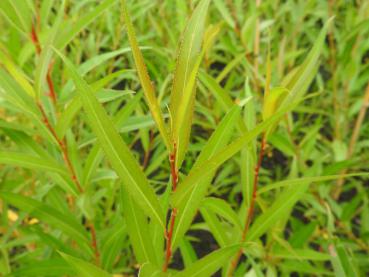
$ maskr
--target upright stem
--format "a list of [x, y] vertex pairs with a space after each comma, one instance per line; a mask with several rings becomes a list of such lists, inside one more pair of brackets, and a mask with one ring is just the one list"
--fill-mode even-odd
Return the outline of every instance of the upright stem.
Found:
[[82, 187], [77, 177], [73, 166], [70, 159], [65, 139], [61, 139], [58, 137], [56, 132], [54, 128], [51, 124], [47, 116], [45, 111], [40, 102], [37, 102], [37, 105], [41, 113], [43, 122], [53, 136], [57, 142], [60, 149], [63, 155], [63, 158], [66, 165], [70, 174], [71, 178], [75, 184], [79, 192], [82, 193], [84, 192]]
[[[55, 109], [57, 106], [57, 100], [53, 82], [51, 76], [52, 67], [52, 63], [51, 63], [48, 68], [46, 79], [49, 91], [47, 95], [50, 97], [53, 103]], [[31, 40], [34, 45], [36, 49], [36, 53], [39, 57], [41, 54], [42, 50], [41, 46], [36, 29], [34, 25], [35, 24], [32, 24], [31, 31]]]
[[[166, 236], [166, 250], [165, 261], [163, 267], [163, 272], [166, 272], [168, 268], [172, 255], [172, 237], [177, 213], [177, 209], [173, 208], [171, 212], [169, 226], [166, 231], [165, 238]], [[178, 169], [176, 165], [176, 159], [177, 151], [176, 144], [174, 144], [173, 152], [169, 155], [170, 167], [171, 173], [172, 187], [172, 191], [175, 192], [177, 187], [178, 179]]]
[[[245, 223], [241, 238], [241, 243], [245, 242], [248, 231], [253, 218], [254, 210], [257, 194], [257, 190], [260, 168], [261, 168], [262, 162], [264, 155], [266, 143], [266, 139], [265, 132], [262, 137], [260, 150], [257, 165], [255, 166], [254, 175], [253, 186], [252, 199], [251, 199], [249, 208], [245, 218]], [[227, 275], [229, 277], [233, 276], [233, 274], [242, 255], [242, 248], [240, 248], [240, 249], [237, 253], [232, 261], [229, 269]]]
[[[41, 113], [43, 123], [50, 132], [56, 141], [62, 153], [64, 162], [69, 172], [71, 179], [77, 188], [80, 194], [85, 193], [77, 177], [76, 172], [71, 161], [69, 154], [66, 140], [59, 138], [54, 127], [52, 125], [40, 101], [37, 101], [36, 104], [38, 108]], [[97, 244], [96, 231], [94, 225], [91, 221], [87, 219], [87, 224], [90, 230], [91, 236], [91, 246], [94, 251], [96, 264], [99, 265], [100, 261], [100, 255]], [[53, 103], [55, 108], [57, 107], [57, 99], [53, 81], [51, 77], [52, 64], [50, 64], [48, 70], [46, 77], [46, 81], [48, 86], [49, 92], [48, 96], [50, 97]], [[41, 55], [42, 50], [35, 27], [32, 24], [31, 35], [31, 39], [36, 49], [36, 53], [38, 56]]]
[[[354, 128], [351, 137], [346, 157], [346, 159], [350, 159], [351, 158], [355, 148], [357, 140], [358, 140], [360, 132], [361, 127], [365, 117], [366, 112], [369, 107], [369, 84], [368, 82], [364, 96], [362, 105], [356, 120]], [[335, 189], [333, 193], [333, 197], [334, 199], [338, 199], [341, 193], [344, 182], [344, 180], [343, 175], [347, 173], [347, 169], [346, 169], [341, 172], [341, 176], [340, 177], [337, 181]]]
[[96, 232], [94, 225], [92, 222], [88, 221], [88, 225], [90, 229], [91, 237], [92, 238], [91, 245], [94, 251], [95, 259], [95, 264], [98, 265], [100, 264], [100, 253], [98, 249], [97, 241]]

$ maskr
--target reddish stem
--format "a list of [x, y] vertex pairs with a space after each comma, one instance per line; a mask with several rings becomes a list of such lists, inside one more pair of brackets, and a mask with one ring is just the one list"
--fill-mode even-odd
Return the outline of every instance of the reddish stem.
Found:
[[34, 24], [32, 24], [31, 31], [31, 39], [33, 43], [35, 46], [37, 55], [40, 55], [41, 53], [41, 48], [37, 33], [35, 28]]
[[169, 230], [166, 235], [166, 251], [165, 262], [163, 267], [163, 271], [166, 272], [168, 268], [169, 263], [172, 256], [172, 238], [175, 222], [176, 217], [177, 213], [177, 209], [173, 207], [170, 218], [170, 223]]
[[[49, 120], [41, 102], [36, 102], [37, 105], [40, 111], [42, 116], [42, 120], [45, 125], [57, 142], [60, 149], [62, 153], [64, 161], [68, 169], [71, 178], [73, 182], [76, 186], [81, 195], [84, 191], [76, 175], [76, 173], [69, 156], [66, 140], [59, 138], [54, 128]], [[48, 95], [51, 99], [55, 108], [57, 107], [57, 99], [53, 81], [52, 82], [51, 73], [53, 64], [51, 63], [49, 66], [46, 77], [46, 79], [49, 91]], [[88, 223], [92, 238], [91, 245], [94, 250], [96, 263], [97, 265], [99, 264], [100, 254], [97, 245], [96, 232], [94, 226], [90, 221]], [[40, 55], [42, 50], [39, 41], [34, 25], [32, 23], [31, 36], [31, 40], [35, 46], [37, 55]]]
[[[262, 164], [262, 162], [264, 155], [266, 143], [266, 139], [265, 134], [263, 134], [259, 155], [258, 162], [255, 168], [253, 184], [253, 188], [252, 197], [248, 211], [246, 215], [245, 221], [245, 225], [243, 230], [241, 239], [241, 243], [245, 242], [248, 231], [253, 217], [255, 204], [257, 195], [257, 188], [259, 176], [260, 169]], [[235, 257], [232, 261], [230, 267], [228, 271], [227, 276], [231, 277], [232, 276], [241, 257], [243, 252], [242, 248], [240, 248]]]
[[[49, 92], [47, 94], [51, 99], [55, 108], [57, 107], [57, 99], [55, 91], [54, 84], [51, 77], [51, 73], [53, 65], [54, 64], [50, 63], [47, 73], [46, 78], [47, 83]], [[31, 31], [31, 39], [36, 49], [36, 53], [39, 57], [41, 54], [42, 50], [38, 36], [34, 24], [32, 24]]]
[[46, 78], [47, 83], [49, 90], [48, 96], [50, 97], [53, 103], [54, 107], [58, 106], [57, 105], [57, 101], [56, 94], [54, 87], [54, 84], [51, 77], [51, 73], [53, 65], [53, 63], [50, 63], [47, 73]]
[[63, 155], [63, 158], [70, 174], [72, 180], [75, 184], [77, 188], [80, 193], [83, 193], [83, 190], [77, 177], [73, 166], [69, 157], [69, 155], [65, 140], [59, 138], [54, 128], [51, 124], [47, 116], [45, 111], [40, 102], [37, 102], [37, 105], [41, 113], [42, 117], [42, 119], [45, 125], [51, 133], [57, 142], [61, 151]]
[[[168, 228], [165, 235], [166, 239], [166, 250], [165, 261], [163, 267], [163, 272], [166, 272], [168, 268], [172, 255], [172, 237], [175, 224], [175, 221], [177, 213], [177, 209], [173, 208], [171, 212], [170, 218], [169, 229]], [[172, 191], [175, 192], [177, 187], [178, 179], [178, 170], [176, 166], [176, 155], [177, 153], [176, 144], [174, 144], [174, 148], [173, 152], [169, 155], [170, 167], [171, 171], [172, 187]]]
[[94, 250], [95, 257], [95, 261], [96, 265], [99, 265], [100, 263], [100, 254], [98, 249], [97, 242], [96, 231], [93, 223], [92, 222], [88, 222], [88, 224], [90, 231], [92, 239], [91, 244], [91, 245]]

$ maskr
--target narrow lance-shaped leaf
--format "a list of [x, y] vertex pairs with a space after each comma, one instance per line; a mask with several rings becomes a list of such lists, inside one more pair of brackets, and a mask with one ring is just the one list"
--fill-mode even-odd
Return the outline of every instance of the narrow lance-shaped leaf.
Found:
[[235, 226], [239, 228], [239, 230], [242, 230], [242, 225], [240, 221], [240, 220], [235, 212], [231, 207], [229, 203], [222, 199], [213, 197], [208, 197], [203, 200], [202, 206], [207, 208], [211, 210], [219, 215], [223, 217]]
[[316, 40], [316, 42], [303, 63], [293, 77], [293, 79], [286, 87], [291, 91], [288, 95], [284, 100], [281, 105], [281, 107], [285, 107], [289, 103], [296, 101], [298, 101], [302, 98], [314, 76], [315, 70], [319, 61], [319, 57], [323, 47], [328, 28], [334, 18], [330, 18], [325, 24], [319, 35]]
[[52, 160], [38, 157], [24, 153], [11, 152], [7, 151], [0, 151], [0, 163], [32, 169], [40, 170], [58, 173], [63, 176], [68, 176], [68, 172], [59, 164]]
[[[193, 219], [200, 205], [202, 200], [205, 196], [214, 172], [202, 181], [196, 182], [196, 186], [178, 208], [178, 212], [172, 240], [174, 248], [178, 245], [181, 239], [190, 226]], [[240, 113], [240, 106], [235, 105], [226, 115], [213, 133], [201, 152], [194, 166], [199, 164], [216, 155], [218, 151], [224, 147], [229, 141], [234, 129], [235, 125], [238, 121]]]
[[134, 30], [126, 5], [125, 0], [121, 0], [123, 10], [122, 10], [127, 30], [127, 32], [135, 63], [140, 81], [145, 95], [146, 101], [149, 107], [151, 113], [154, 119], [166, 146], [170, 151], [172, 150], [168, 132], [165, 125], [164, 118], [161, 111], [159, 103], [155, 95], [155, 90], [153, 84], [150, 79], [143, 57], [142, 53], [139, 47]]
[[4, 66], [7, 70], [17, 82], [31, 97], [35, 97], [35, 92], [33, 88], [27, 79], [27, 78], [23, 72], [16, 65], [8, 55], [6, 53], [5, 48], [0, 42], [0, 64], [3, 64]]
[[177, 151], [176, 160], [178, 168], [181, 164], [189, 141], [189, 137], [191, 129], [195, 95], [195, 81], [202, 54], [200, 55], [203, 38], [205, 22], [207, 12], [210, 0], [202, 0], [198, 5], [187, 25], [179, 46], [177, 61], [170, 101], [171, 125], [171, 134], [173, 143], [176, 143]]
[[55, 228], [59, 229], [72, 238], [76, 240], [77, 243], [81, 244], [89, 253], [91, 256], [92, 250], [86, 245], [89, 245], [89, 240], [86, 232], [83, 227], [72, 215], [63, 213], [59, 211], [48, 205], [44, 204], [37, 200], [20, 195], [12, 193], [5, 192], [1, 192], [0, 196], [3, 200], [20, 209], [21, 210], [25, 211], [35, 217], [46, 222]]
[[240, 248], [243, 244], [238, 244], [219, 249], [211, 253], [192, 264], [191, 266], [180, 272], [174, 275], [174, 277], [189, 277], [187, 276], [196, 277], [200, 277], [211, 276], [229, 260]]
[[61, 252], [58, 252], [74, 270], [77, 274], [77, 276], [84, 277], [98, 276], [101, 277], [113, 277], [109, 273], [94, 265], [81, 259], [77, 258]]
[[139, 264], [143, 264], [149, 262], [152, 264], [157, 265], [158, 262], [156, 258], [154, 250], [153, 243], [149, 235], [149, 225], [146, 217], [143, 212], [140, 208], [124, 190], [121, 190], [120, 195], [121, 202], [123, 211], [127, 224], [128, 232], [135, 256]]
[[150, 186], [146, 177], [130, 150], [120, 136], [106, 112], [96, 98], [91, 87], [81, 78], [73, 64], [62, 54], [57, 50], [55, 50], [63, 60], [69, 71], [75, 83], [91, 127], [112, 166], [122, 181], [122, 184], [129, 193], [131, 193], [134, 199], [146, 212], [153, 220], [156, 220], [165, 230], [164, 218], [164, 214], [154, 190]]
[[282, 109], [278, 112], [265, 121], [258, 125], [253, 129], [219, 151], [217, 155], [206, 160], [200, 164], [192, 168], [189, 174], [180, 184], [173, 196], [172, 200], [172, 204], [177, 207], [182, 204], [191, 192], [195, 186], [197, 186], [199, 182], [208, 176], [223, 163], [234, 155], [238, 152], [249, 143], [257, 136], [268, 128], [273, 124], [279, 120], [284, 114], [292, 109], [298, 103], [290, 103], [287, 108]]
[[104, 12], [117, 2], [117, 0], [105, 0], [100, 3], [91, 11], [80, 17], [76, 22], [75, 18], [71, 18], [70, 20], [66, 21], [63, 28], [61, 33], [58, 37], [58, 39], [55, 45], [57, 49], [61, 50], [79, 33], [88, 25]]
[[21, 277], [46, 276], [52, 272], [56, 272], [62, 276], [70, 276], [75, 273], [73, 269], [69, 267], [67, 262], [61, 258], [48, 258], [50, 259], [39, 261], [35, 260], [22, 266], [22, 265], [18, 269], [12, 270], [11, 275], [7, 277]]
[[346, 178], [357, 176], [363, 176], [361, 177], [368, 176], [369, 174], [369, 173], [351, 173], [353, 174], [333, 175], [320, 176], [304, 177], [300, 178], [281, 181], [277, 182], [273, 184], [269, 185], [263, 187], [258, 190], [258, 194], [261, 194], [271, 190], [286, 187], [294, 186], [298, 186], [299, 184], [317, 182], [321, 182], [338, 179], [341, 177]]
[[[339, 175], [334, 176], [330, 176], [312, 177], [301, 178], [300, 182], [297, 186], [296, 180], [290, 180], [291, 184], [274, 202], [263, 214], [257, 217], [250, 229], [248, 235], [248, 240], [255, 240], [261, 236], [272, 226], [279, 220], [285, 218], [286, 214], [301, 198], [309, 187], [310, 183], [315, 182], [330, 180], [334, 179], [334, 178], [338, 179]], [[368, 173], [356, 173], [348, 175], [348, 177], [359, 176], [367, 176]], [[284, 185], [288, 185], [288, 180], [280, 183]]]
[[230, 245], [232, 241], [231, 241], [229, 236], [227, 234], [226, 225], [222, 224], [221, 221], [217, 215], [212, 210], [207, 207], [202, 206], [201, 208], [200, 206], [200, 211], [201, 215], [209, 230], [212, 235], [217, 243], [220, 247], [224, 247]]

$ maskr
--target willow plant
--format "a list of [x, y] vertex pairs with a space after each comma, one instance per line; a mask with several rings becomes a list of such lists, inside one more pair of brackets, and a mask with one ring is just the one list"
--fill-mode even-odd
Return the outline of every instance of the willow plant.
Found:
[[[177, 16], [181, 34], [176, 40], [168, 23], [158, 21], [152, 17], [148, 19], [167, 41], [167, 45], [176, 44], [176, 51], [143, 46], [135, 30], [146, 21], [134, 22], [153, 5], [150, 1], [127, 5], [125, 1], [105, 0], [77, 17], [69, 16], [75, 7], [83, 10], [88, 1], [79, 4], [66, 1], [25, 1], [24, 6], [11, 0], [2, 0], [0, 7], [12, 35], [26, 44], [14, 47], [12, 40], [0, 44], [0, 87], [3, 118], [0, 122], [2, 145], [0, 152], [0, 163], [3, 183], [0, 187], [1, 227], [0, 273], [5, 276], [181, 276], [236, 276], [269, 274], [313, 273], [318, 263], [320, 271], [316, 274], [327, 274], [328, 268], [340, 277], [360, 272], [335, 236], [336, 228], [329, 203], [318, 197], [319, 205], [312, 201], [311, 184], [338, 182], [333, 194], [339, 197], [346, 177], [366, 178], [368, 173], [348, 173], [347, 168], [339, 167], [335, 170], [321, 170], [321, 164], [310, 167], [300, 148], [313, 135], [307, 135], [300, 144], [291, 130], [296, 114], [307, 111], [305, 103], [310, 103], [326, 92], [308, 93], [319, 72], [328, 34], [328, 47], [333, 47], [332, 30], [335, 20], [326, 18], [308, 51], [293, 53], [284, 61], [282, 49], [278, 54], [286, 64], [296, 55], [302, 57], [297, 64], [291, 63], [289, 67], [273, 62], [272, 35], [260, 36], [264, 26], [258, 14], [264, 6], [258, 0], [252, 7], [256, 12], [242, 25], [237, 7], [242, 1], [199, 0], [193, 6], [177, 0], [174, 7], [190, 16]], [[317, 225], [309, 225], [303, 230], [289, 218], [306, 195], [318, 211], [328, 217], [324, 233], [327, 247], [311, 248], [307, 242]], [[274, 168], [264, 167], [269, 160], [274, 147], [284, 149], [293, 156], [290, 174], [260, 187], [263, 175]], [[210, 56], [215, 47], [226, 55], [233, 51], [232, 42], [236, 41], [243, 50], [220, 71], [212, 65]], [[225, 183], [230, 172], [236, 176], [237, 201], [225, 200], [220, 187], [214, 185], [217, 179]], [[193, 232], [207, 230], [215, 245], [199, 258]], [[194, 126], [197, 122], [196, 112], [200, 112], [213, 128], [208, 136], [200, 139]], [[351, 159], [367, 107], [362, 104], [348, 154]], [[106, 12], [109, 38], [93, 36], [94, 29], [105, 28], [100, 20]], [[96, 44], [111, 44], [115, 49], [96, 55]], [[232, 81], [241, 84], [242, 92], [236, 96], [228, 90]], [[84, 29], [92, 23], [91, 39], [83, 43]], [[210, 10], [219, 12], [224, 21], [215, 21], [209, 15]], [[350, 229], [351, 238], [365, 251], [366, 242], [356, 238]], [[297, 230], [292, 239], [284, 238], [283, 230]], [[237, 68], [242, 63], [247, 65], [240, 76]], [[160, 82], [156, 78], [165, 70], [166, 78]], [[264, 54], [260, 46], [262, 38], [267, 46]], [[87, 57], [81, 44], [87, 47], [92, 54]], [[285, 74], [276, 82], [276, 70]], [[289, 138], [281, 139], [280, 130]], [[254, 57], [250, 57], [247, 49], [252, 49]], [[264, 64], [260, 63], [259, 55], [263, 55]], [[266, 201], [263, 195], [274, 195]], [[223, 37], [231, 36], [232, 43]], [[330, 67], [338, 67], [333, 60]], [[172, 59], [169, 65], [162, 61]], [[47, 20], [54, 13], [54, 20]], [[236, 162], [240, 169], [233, 169]]]

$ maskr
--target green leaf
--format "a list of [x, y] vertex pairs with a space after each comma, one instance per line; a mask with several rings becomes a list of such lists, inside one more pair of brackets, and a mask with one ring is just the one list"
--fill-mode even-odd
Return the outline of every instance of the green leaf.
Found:
[[[227, 3], [226, 1], [218, 0], [214, 0], [214, 3], [219, 12], [222, 16], [223, 18], [232, 29], [235, 28], [235, 22], [226, 4]], [[231, 1], [230, 3], [232, 3]]]
[[286, 250], [277, 250], [270, 254], [273, 256], [273, 257], [287, 259], [305, 260], [316, 261], [325, 261], [330, 260], [330, 255], [326, 253], [323, 253], [308, 249], [292, 249], [292, 251], [291, 252]]
[[[289, 210], [292, 207], [302, 198], [309, 186], [311, 182], [316, 182], [320, 180], [330, 180], [339, 178], [338, 174], [337, 176], [331, 176], [309, 177], [292, 180], [283, 181], [283, 184], [289, 184], [288, 181], [291, 181], [292, 186], [290, 186], [282, 192], [279, 196], [274, 202], [263, 214], [256, 218], [256, 219], [250, 228], [248, 235], [248, 240], [254, 240], [258, 238], [264, 234], [268, 230], [279, 220], [285, 218], [286, 214]], [[358, 173], [349, 175], [350, 177], [363, 175], [365, 176], [369, 175], [366, 173]]]
[[315, 73], [319, 62], [319, 57], [325, 42], [325, 38], [329, 27], [333, 19], [334, 18], [330, 18], [325, 24], [318, 37], [316, 38], [315, 43], [302, 65], [301, 65], [293, 76], [293, 78], [287, 85], [282, 85], [291, 91], [281, 104], [281, 107], [285, 107], [289, 103], [293, 102], [298, 101], [302, 98], [308, 87], [313, 79]]
[[173, 206], [177, 207], [183, 204], [188, 196], [198, 184], [202, 180], [207, 177], [222, 164], [238, 152], [243, 148], [261, 133], [263, 132], [282, 117], [285, 113], [293, 108], [297, 103], [293, 103], [295, 104], [291, 104], [286, 108], [282, 109], [271, 117], [265, 121], [258, 125], [253, 129], [246, 133], [236, 140], [227, 146], [226, 146], [214, 156], [193, 167], [190, 172], [188, 176], [180, 183], [176, 191], [173, 196], [172, 201]]
[[122, 225], [122, 226], [117, 224], [113, 226], [106, 239], [102, 245], [100, 249], [101, 249], [102, 264], [104, 269], [109, 271], [113, 269], [114, 264], [122, 249], [125, 245], [126, 235], [127, 230], [126, 225]]
[[[78, 93], [69, 103], [66, 108], [62, 111], [57, 123], [55, 127], [56, 132], [60, 138], [63, 138], [67, 130], [71, 125], [73, 120], [78, 113], [82, 107], [82, 104]], [[121, 70], [107, 75], [103, 78], [91, 84], [93, 91], [97, 93], [101, 89], [110, 81], [127, 71], [125, 70]]]
[[55, 44], [57, 49], [61, 50], [80, 32], [88, 25], [104, 12], [110, 8], [118, 1], [116, 0], [105, 0], [100, 3], [91, 11], [81, 17], [76, 21], [72, 18], [63, 24], [62, 32], [58, 35], [58, 39]]
[[[190, 226], [195, 214], [207, 192], [208, 187], [212, 178], [213, 173], [204, 180], [195, 182], [196, 186], [187, 196], [178, 208], [178, 212], [172, 240], [173, 240], [173, 246], [176, 247], [187, 230]], [[215, 156], [219, 150], [227, 144], [230, 139], [233, 130], [240, 114], [240, 106], [235, 105], [226, 115], [211, 136], [207, 143], [203, 148], [194, 166], [194, 167], [210, 158]]]
[[204, 219], [206, 224], [209, 228], [209, 230], [212, 235], [213, 236], [220, 247], [224, 247], [230, 245], [231, 241], [229, 236], [227, 236], [227, 232], [225, 228], [222, 224], [221, 222], [214, 212], [210, 209], [206, 207], [200, 207], [200, 211], [202, 216]]
[[231, 207], [229, 203], [222, 199], [213, 197], [208, 197], [203, 200], [202, 205], [203, 206], [226, 219], [227, 221], [231, 223], [235, 226], [242, 230], [242, 225], [240, 221], [240, 220], [235, 212]]
[[14, 79], [23, 89], [27, 94], [33, 98], [35, 97], [35, 92], [33, 88], [27, 79], [27, 77], [21, 69], [17, 67], [17, 66], [12, 60], [5, 52], [5, 48], [0, 42], [0, 63], [3, 64], [9, 73]]
[[29, 5], [26, 4], [20, 5], [14, 1], [10, 0], [2, 0], [4, 1], [0, 1], [0, 11], [3, 17], [7, 19], [11, 25], [12, 25], [21, 33], [26, 37], [27, 37], [29, 31], [29, 27], [32, 19], [32, 10], [31, 10]]
[[122, 11], [126, 26], [127, 32], [135, 63], [138, 74], [145, 96], [146, 101], [149, 107], [151, 113], [156, 123], [162, 137], [168, 149], [172, 147], [170, 143], [169, 135], [166, 128], [163, 115], [162, 114], [159, 103], [155, 95], [155, 90], [153, 84], [150, 79], [143, 57], [142, 52], [140, 51], [134, 30], [126, 5], [125, 0], [121, 0], [123, 11]]
[[[6, 202], [11, 204], [37, 218], [49, 224], [55, 228], [60, 230], [74, 239], [78, 243], [82, 246], [89, 244], [89, 239], [86, 231], [80, 223], [70, 214], [62, 213], [50, 206], [42, 203], [36, 200], [20, 195], [7, 192], [0, 192], [0, 197]], [[90, 248], [87, 248], [91, 254]]]
[[143, 212], [133, 199], [128, 195], [125, 191], [121, 190], [121, 201], [125, 218], [127, 223], [127, 227], [130, 239], [134, 252], [136, 258], [139, 264], [143, 264], [148, 262], [152, 264], [157, 265], [158, 263], [157, 258], [155, 255], [153, 243], [150, 236], [149, 226], [147, 218]]
[[0, 163], [27, 168], [53, 172], [57, 173], [63, 176], [68, 177], [69, 175], [65, 168], [61, 165], [52, 160], [43, 158], [35, 157], [35, 156], [23, 153], [10, 152], [0, 151]]
[[166, 273], [162, 272], [162, 270], [156, 266], [150, 263], [144, 263], [140, 268], [139, 272], [138, 277], [159, 277], [170, 276]]
[[21, 266], [20, 268], [16, 269], [10, 273], [7, 277], [16, 276], [22, 277], [27, 276], [33, 277], [36, 276], [52, 276], [71, 275], [75, 273], [69, 265], [65, 261], [60, 258], [50, 258], [42, 261], [33, 261], [29, 264]]
[[339, 241], [332, 241], [330, 245], [328, 247], [329, 252], [331, 256], [331, 261], [333, 269], [335, 276], [343, 277], [350, 276], [361, 276], [356, 262], [354, 256], [349, 254], [347, 250], [348, 250], [347, 246], [341, 242]]
[[195, 94], [196, 90], [195, 85], [196, 77], [199, 65], [201, 61], [202, 54], [200, 54], [205, 26], [206, 15], [211, 0], [202, 0], [195, 9], [187, 25], [178, 48], [177, 61], [174, 77], [173, 86], [170, 99], [171, 127], [171, 134], [173, 143], [176, 143], [177, 153], [176, 157], [177, 159], [176, 163], [179, 168], [181, 165], [188, 145], [192, 122], [192, 118], [194, 106]]
[[184, 264], [185, 268], [189, 267], [192, 264], [197, 260], [198, 260], [196, 253], [190, 242], [185, 238], [183, 238], [179, 246], [179, 247]]
[[90, 263], [75, 257], [69, 255], [62, 252], [58, 252], [67, 262], [74, 270], [78, 275], [76, 276], [83, 277], [90, 277], [94, 276], [105, 277], [113, 277], [109, 273], [105, 271]]
[[194, 277], [198, 276], [199, 277], [205, 277], [210, 276], [214, 273], [226, 263], [242, 246], [242, 244], [238, 244], [236, 245], [228, 246], [217, 250], [207, 255], [194, 263], [189, 267], [182, 271], [172, 276], [177, 277], [187, 277], [189, 276]]
[[263, 187], [258, 190], [258, 194], [261, 194], [271, 190], [280, 188], [293, 186], [297, 186], [300, 184], [310, 183], [317, 182], [321, 182], [338, 179], [342, 177], [345, 178], [353, 177], [358, 176], [363, 176], [361, 177], [369, 176], [369, 173], [351, 173], [353, 174], [333, 175], [322, 176], [304, 177], [295, 179], [291, 179], [282, 181], [269, 185]]
[[81, 78], [73, 64], [62, 54], [56, 50], [56, 51], [63, 60], [69, 71], [74, 81], [80, 96], [85, 111], [92, 129], [98, 139], [100, 144], [112, 166], [115, 170], [118, 176], [122, 179], [122, 183], [126, 190], [132, 195], [135, 200], [146, 212], [154, 220], [156, 220], [165, 230], [164, 218], [164, 214], [154, 190], [150, 186], [146, 177], [128, 147], [122, 139], [115, 128], [113, 123], [102, 106], [96, 98], [90, 86]]
[[281, 87], [276, 87], [271, 89], [268, 95], [268, 97], [265, 97], [263, 105], [263, 113], [262, 111], [263, 120], [265, 120], [274, 114], [283, 99], [287, 96], [288, 92], [287, 88]]
[[[203, 83], [206, 88], [213, 94], [216, 99], [216, 100], [221, 106], [224, 111], [227, 112], [233, 107], [235, 103], [232, 99], [227, 91], [219, 85], [215, 79], [211, 76], [205, 72], [200, 71], [199, 76], [201, 83]], [[238, 126], [241, 131], [242, 132], [246, 132], [247, 129], [245, 123], [242, 119], [240, 119], [238, 125], [240, 126]], [[247, 95], [250, 96], [252, 95]]]
[[[86, 161], [83, 173], [83, 182], [82, 182], [85, 186], [89, 184], [92, 177], [103, 156], [102, 150], [99, 144], [95, 144], [91, 150], [86, 160]], [[132, 112], [139, 102], [142, 96], [141, 94], [138, 94], [124, 106], [114, 118], [115, 127], [125, 121]]]

